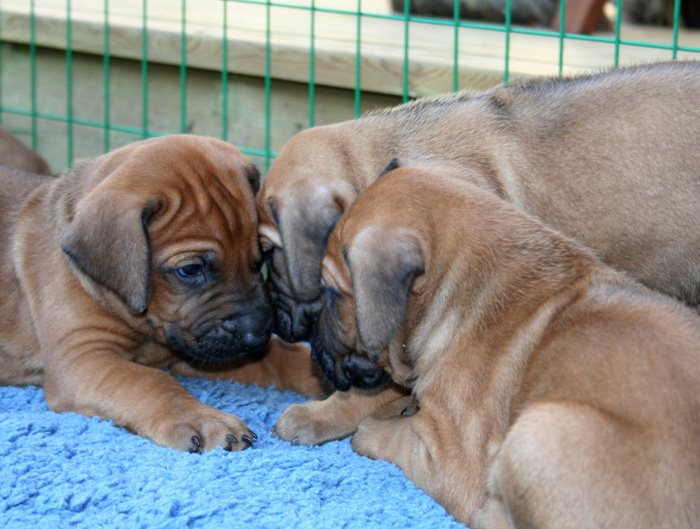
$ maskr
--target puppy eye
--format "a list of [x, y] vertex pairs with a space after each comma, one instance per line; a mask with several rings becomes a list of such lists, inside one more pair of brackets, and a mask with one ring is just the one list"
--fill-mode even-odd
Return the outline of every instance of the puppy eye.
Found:
[[259, 240], [261, 250], [264, 256], [268, 256], [272, 254], [276, 248], [274, 244], [265, 237], [261, 237]]
[[256, 274], [261, 272], [266, 266], [266, 262], [264, 258], [253, 263], [252, 271]]
[[325, 303], [332, 306], [335, 301], [339, 296], [339, 292], [333, 288], [328, 286], [322, 277], [320, 284], [321, 290], [324, 296]]
[[190, 264], [176, 269], [176, 273], [183, 278], [190, 279], [199, 276], [203, 273], [203, 268], [201, 264]]

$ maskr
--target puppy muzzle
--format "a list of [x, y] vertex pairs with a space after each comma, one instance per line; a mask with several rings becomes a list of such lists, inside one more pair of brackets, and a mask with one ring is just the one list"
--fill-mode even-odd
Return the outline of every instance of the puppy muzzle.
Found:
[[283, 340], [290, 342], [306, 341], [310, 340], [313, 328], [322, 307], [322, 301], [302, 302], [276, 292], [271, 290], [271, 294], [274, 318], [274, 332], [280, 336]]
[[318, 363], [325, 376], [338, 391], [347, 391], [352, 387], [363, 389], [372, 389], [386, 385], [391, 380], [387, 372], [370, 359], [354, 351], [349, 350], [343, 354], [332, 354], [329, 348], [323, 345], [323, 340], [319, 337], [319, 333], [314, 330], [310, 341], [312, 359]]
[[181, 352], [194, 359], [202, 361], [222, 361], [231, 360], [262, 349], [270, 340], [272, 329], [271, 313], [267, 310], [265, 314], [247, 314], [227, 319], [198, 336], [187, 339], [182, 332], [177, 329], [172, 329], [167, 335], [168, 344], [174, 349]]

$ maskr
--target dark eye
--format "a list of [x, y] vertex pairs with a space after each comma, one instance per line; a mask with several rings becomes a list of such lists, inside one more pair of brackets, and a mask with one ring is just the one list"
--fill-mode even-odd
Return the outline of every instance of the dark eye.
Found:
[[267, 248], [263, 246], [264, 247], [261, 247], [263, 261], [267, 262], [271, 259], [275, 250], [274, 246]]
[[253, 273], [257, 274], [261, 272], [265, 266], [265, 261], [264, 259], [260, 259], [260, 260], [253, 263]]
[[202, 265], [198, 264], [191, 264], [176, 269], [176, 273], [183, 278], [193, 278], [198, 276], [202, 274]]
[[325, 303], [331, 306], [338, 296], [339, 294], [337, 291], [327, 286], [325, 282], [322, 277], [320, 286], [322, 292], [324, 296]]

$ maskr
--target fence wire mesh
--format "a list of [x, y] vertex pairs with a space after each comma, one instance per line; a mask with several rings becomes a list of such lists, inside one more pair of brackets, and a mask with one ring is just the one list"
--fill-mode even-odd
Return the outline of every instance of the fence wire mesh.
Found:
[[80, 157], [96, 155], [138, 138], [188, 132], [216, 136], [232, 142], [266, 170], [285, 141], [299, 129], [355, 117], [378, 106], [400, 103], [414, 97], [465, 88], [479, 90], [521, 78], [540, 75], [562, 75], [655, 60], [694, 59], [700, 54], [700, 31], [683, 27], [680, 0], [671, 3], [672, 20], [665, 26], [634, 26], [623, 22], [623, 2], [605, 5], [607, 26], [587, 36], [565, 30], [566, 13], [576, 0], [558, 2], [559, 22], [545, 27], [515, 25], [511, 18], [514, 0], [505, 0], [505, 15], [501, 23], [460, 18], [460, 3], [455, 1], [451, 16], [436, 17], [411, 13], [409, 0], [404, 1], [403, 9], [393, 10], [389, 0], [291, 0], [287, 2], [239, 0], [0, 0], [0, 116], [3, 125], [47, 157], [56, 171], [64, 169]]

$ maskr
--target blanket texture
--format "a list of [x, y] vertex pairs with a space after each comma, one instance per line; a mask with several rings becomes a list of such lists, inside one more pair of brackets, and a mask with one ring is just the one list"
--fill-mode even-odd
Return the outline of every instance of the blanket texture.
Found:
[[47, 409], [41, 387], [0, 387], [0, 527], [8, 529], [80, 527], [91, 528], [231, 528], [398, 528], [463, 528], [445, 510], [406, 479], [401, 470], [388, 462], [371, 460], [353, 453], [348, 439], [316, 447], [293, 446], [270, 435], [271, 429], [286, 406], [307, 400], [297, 394], [221, 381], [201, 379], [180, 379], [184, 386], [201, 401], [241, 417], [260, 437], [253, 448], [233, 454], [220, 449], [199, 456], [162, 448], [107, 421], [73, 414], [56, 414]]

